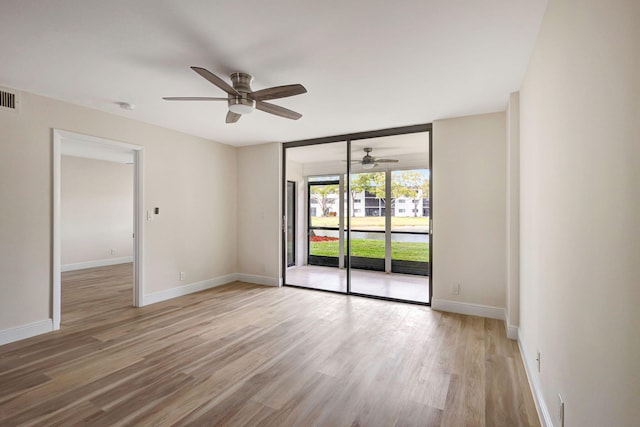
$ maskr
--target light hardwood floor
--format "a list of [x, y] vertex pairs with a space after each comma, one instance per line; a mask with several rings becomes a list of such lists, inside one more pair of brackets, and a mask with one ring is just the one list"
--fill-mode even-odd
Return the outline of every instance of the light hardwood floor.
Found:
[[502, 321], [437, 312], [426, 307], [290, 288], [277, 288], [237, 283], [141, 308], [131, 308], [131, 264], [65, 273], [63, 277], [63, 305], [62, 330], [0, 347], [0, 425], [70, 426], [75, 425], [106, 426], [116, 425], [277, 426], [539, 426], [517, 345], [506, 339]]

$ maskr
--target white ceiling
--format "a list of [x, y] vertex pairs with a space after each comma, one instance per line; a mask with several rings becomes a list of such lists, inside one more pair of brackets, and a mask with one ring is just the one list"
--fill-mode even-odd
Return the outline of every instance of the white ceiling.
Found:
[[[351, 156], [354, 161], [360, 159], [365, 155], [363, 148], [368, 147], [373, 149], [371, 155], [379, 158], [392, 157], [402, 155], [418, 155], [428, 160], [428, 155], [429, 139], [428, 132], [421, 132], [373, 138], [352, 141], [351, 148]], [[346, 142], [335, 142], [337, 143], [295, 147], [287, 149], [287, 160], [294, 161], [300, 163], [308, 163], [334, 161], [342, 161], [346, 159]]]
[[[508, 94], [519, 89], [546, 5], [546, 0], [351, 0], [302, 1], [298, 0], [181, 0], [52, 0], [3, 1], [0, 16], [0, 85], [52, 97], [237, 146], [278, 141], [288, 141], [432, 122], [437, 119], [504, 110]], [[226, 102], [163, 102], [162, 96], [225, 96], [223, 92], [189, 69], [189, 65], [202, 66], [223, 77], [237, 70], [254, 74], [253, 89], [301, 82], [309, 93], [272, 102], [304, 114], [297, 122], [256, 111], [234, 124], [225, 124]], [[135, 111], [121, 110], [117, 102], [135, 103]]]
[[[355, 173], [364, 172], [373, 172], [386, 170], [419, 169], [429, 168], [429, 132], [414, 133], [357, 140], [351, 142], [351, 172]], [[346, 151], [346, 141], [333, 143], [286, 148], [287, 168], [302, 167], [303, 176], [327, 174], [333, 173], [338, 174], [347, 172]], [[373, 169], [365, 170], [358, 161], [362, 159], [365, 154], [364, 147], [372, 148], [371, 155], [379, 159], [384, 158], [398, 160], [398, 163], [381, 163], [377, 165]]]

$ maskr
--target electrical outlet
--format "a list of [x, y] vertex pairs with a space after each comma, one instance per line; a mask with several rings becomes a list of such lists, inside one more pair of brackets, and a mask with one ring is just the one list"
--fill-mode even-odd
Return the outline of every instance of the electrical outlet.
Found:
[[560, 423], [560, 427], [564, 427], [565, 423], [565, 413], [564, 415], [565, 408], [565, 404], [561, 395], [562, 394], [558, 394], [558, 419]]
[[115, 249], [111, 249], [110, 252], [111, 255], [115, 255], [116, 252]]
[[538, 372], [541, 372], [541, 359], [540, 352], [541, 351], [537, 350], [536, 360], [537, 364], [537, 368]]
[[459, 295], [460, 289], [460, 284], [455, 284], [452, 286], [451, 293], [454, 295]]
[[186, 277], [186, 273], [184, 272], [180, 272], [180, 280], [185, 280]]

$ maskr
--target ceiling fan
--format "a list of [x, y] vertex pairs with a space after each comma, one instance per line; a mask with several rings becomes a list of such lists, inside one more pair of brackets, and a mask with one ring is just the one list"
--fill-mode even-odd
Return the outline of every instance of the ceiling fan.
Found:
[[359, 163], [365, 169], [372, 169], [380, 163], [398, 163], [400, 160], [392, 159], [381, 159], [371, 156], [372, 148], [366, 147], [368, 148], [362, 148], [366, 155], [360, 160], [353, 160], [352, 163]]
[[295, 84], [273, 87], [252, 92], [251, 85], [253, 77], [246, 73], [238, 72], [230, 75], [233, 87], [219, 77], [204, 68], [192, 66], [191, 69], [210, 82], [227, 93], [228, 97], [163, 97], [164, 100], [173, 101], [227, 101], [229, 109], [226, 118], [226, 123], [236, 123], [242, 115], [251, 113], [255, 109], [293, 120], [299, 119], [302, 115], [296, 112], [277, 105], [272, 104], [264, 101], [302, 94], [307, 92], [306, 88], [300, 84]]

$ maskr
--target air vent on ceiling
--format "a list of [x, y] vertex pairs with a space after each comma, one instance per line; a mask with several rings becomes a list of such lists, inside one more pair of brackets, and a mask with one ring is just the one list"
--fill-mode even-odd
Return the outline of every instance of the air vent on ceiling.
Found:
[[18, 111], [19, 102], [19, 98], [17, 92], [4, 88], [0, 88], [0, 110], [5, 111]]

